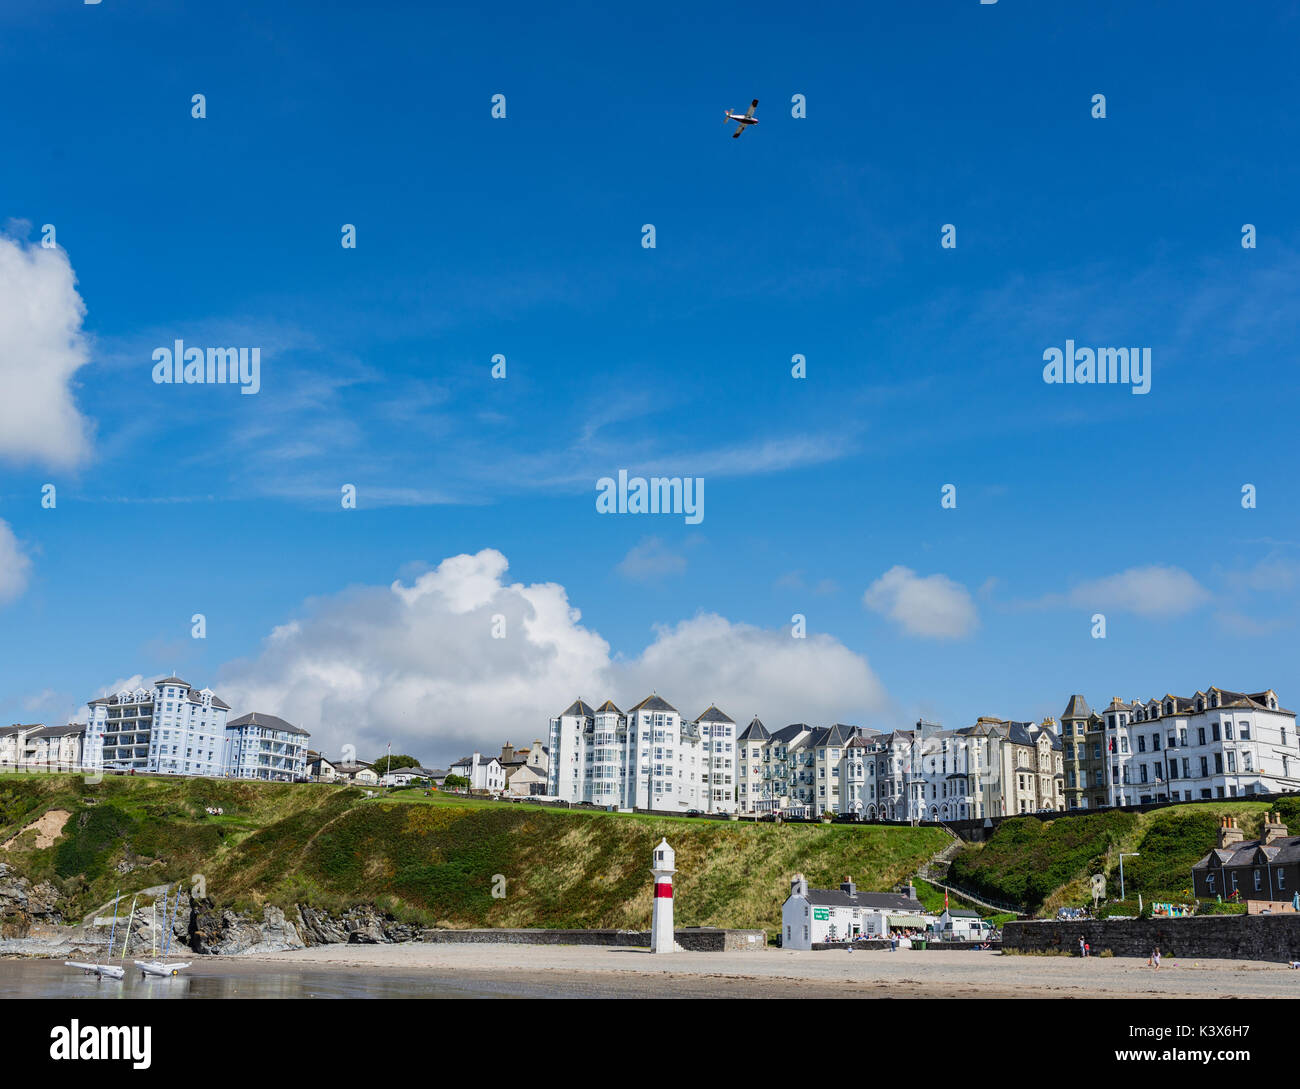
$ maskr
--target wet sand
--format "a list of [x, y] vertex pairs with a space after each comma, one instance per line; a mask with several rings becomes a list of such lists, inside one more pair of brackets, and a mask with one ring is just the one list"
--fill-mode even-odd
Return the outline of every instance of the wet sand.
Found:
[[1136, 958], [1010, 956], [983, 951], [807, 952], [788, 950], [654, 955], [640, 948], [416, 943], [378, 946], [322, 946], [289, 952], [200, 959], [232, 966], [258, 964], [332, 969], [341, 973], [367, 972], [379, 978], [394, 972], [409, 978], [457, 979], [481, 993], [626, 997], [1108, 998], [1300, 997], [1300, 972], [1283, 964], [1230, 960], [1165, 960], [1158, 972]]

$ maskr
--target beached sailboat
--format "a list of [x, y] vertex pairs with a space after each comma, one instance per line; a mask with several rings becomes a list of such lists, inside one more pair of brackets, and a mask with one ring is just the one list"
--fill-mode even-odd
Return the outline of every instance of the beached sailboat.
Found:
[[[72, 967], [82, 970], [85, 975], [93, 975], [98, 979], [108, 978], [120, 980], [124, 978], [125, 968], [109, 964], [72, 961], [65, 961], [65, 966]], [[115, 941], [115, 934], [118, 904], [121, 898], [120, 889], [114, 899], [114, 913], [108, 949], [108, 960], [112, 960], [112, 951]]]
[[163, 925], [167, 928], [161, 958], [158, 958], [156, 925], [152, 928], [155, 942], [152, 961], [135, 960], [135, 966], [141, 970], [141, 976], [168, 977], [179, 975], [182, 970], [191, 966], [191, 962], [166, 963], [179, 905], [179, 886], [175, 895], [171, 926], [167, 926], [167, 890], [163, 895]]

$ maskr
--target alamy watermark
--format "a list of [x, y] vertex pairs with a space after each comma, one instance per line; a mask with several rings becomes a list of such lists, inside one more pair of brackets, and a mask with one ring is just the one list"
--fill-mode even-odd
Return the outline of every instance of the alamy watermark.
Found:
[[1076, 347], [1073, 339], [1067, 339], [1064, 350], [1054, 347], [1044, 350], [1042, 358], [1047, 364], [1043, 370], [1043, 381], [1049, 384], [1131, 384], [1133, 395], [1150, 393], [1151, 383], [1151, 348], [1100, 348]]
[[260, 390], [260, 348], [213, 348], [185, 347], [182, 340], [177, 339], [172, 347], [159, 347], [154, 350], [151, 357], [154, 362], [152, 377], [155, 384], [236, 384], [241, 386], [241, 394], [257, 394]]
[[629, 477], [628, 470], [620, 469], [616, 480], [610, 476], [597, 479], [596, 511], [602, 514], [682, 514], [686, 524], [699, 524], [704, 518], [703, 477]]

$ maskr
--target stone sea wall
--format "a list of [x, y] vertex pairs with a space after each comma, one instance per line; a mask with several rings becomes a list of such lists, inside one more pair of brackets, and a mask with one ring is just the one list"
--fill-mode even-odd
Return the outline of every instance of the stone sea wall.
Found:
[[1107, 950], [1117, 956], [1148, 957], [1157, 946], [1164, 957], [1245, 959], [1282, 962], [1300, 959], [1300, 915], [1284, 915], [1217, 915], [1172, 919], [1093, 920], [1066, 922], [1048, 921], [1008, 921], [1003, 928], [1003, 947], [1010, 951], [1034, 953], [1055, 952], [1077, 955], [1080, 935], [1090, 945], [1093, 956]]

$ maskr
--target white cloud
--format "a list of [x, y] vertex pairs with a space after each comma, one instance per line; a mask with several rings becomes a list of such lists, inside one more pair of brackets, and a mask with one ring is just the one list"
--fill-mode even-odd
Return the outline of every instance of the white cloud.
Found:
[[664, 576], [680, 574], [686, 570], [687, 560], [684, 556], [669, 549], [659, 537], [647, 537], [634, 546], [617, 566], [617, 570], [627, 578], [640, 581], [650, 581]]
[[1072, 588], [1067, 596], [1069, 604], [1085, 609], [1126, 611], [1145, 616], [1178, 616], [1190, 612], [1208, 600], [1210, 595], [1187, 570], [1176, 567], [1152, 565], [1144, 567], [1131, 568], [1117, 574], [1084, 582]]
[[896, 565], [882, 575], [864, 593], [863, 601], [868, 608], [895, 621], [909, 634], [932, 638], [960, 638], [973, 631], [978, 624], [977, 612], [970, 594], [964, 586], [941, 574], [922, 577], [907, 567]]
[[70, 385], [77, 370], [88, 362], [89, 353], [81, 325], [86, 308], [75, 287], [75, 275], [63, 249], [45, 249], [0, 235], [0, 390], [0, 459], [68, 468], [83, 462], [90, 452], [89, 425], [74, 403]]
[[7, 523], [0, 519], [0, 606], [19, 597], [26, 588], [32, 562]]
[[[366, 759], [389, 742], [425, 761], [445, 761], [473, 750], [494, 751], [506, 740], [521, 744], [545, 735], [549, 718], [580, 697], [594, 705], [608, 698], [625, 707], [656, 690], [691, 718], [713, 701], [743, 724], [756, 712], [768, 722], [856, 720], [885, 709], [886, 693], [865, 659], [826, 635], [794, 640], [787, 630], [764, 630], [706, 614], [656, 631], [652, 643], [636, 658], [617, 658], [601, 635], [584, 627], [563, 586], [553, 583], [507, 583], [507, 558], [489, 548], [476, 554], [452, 556], [410, 583], [355, 588], [307, 602], [301, 615], [275, 629], [255, 659], [229, 664], [215, 688], [240, 713], [257, 710], [277, 714], [313, 732], [313, 746], [335, 753], [346, 743]], [[504, 618], [505, 638], [492, 638], [495, 617]]]

